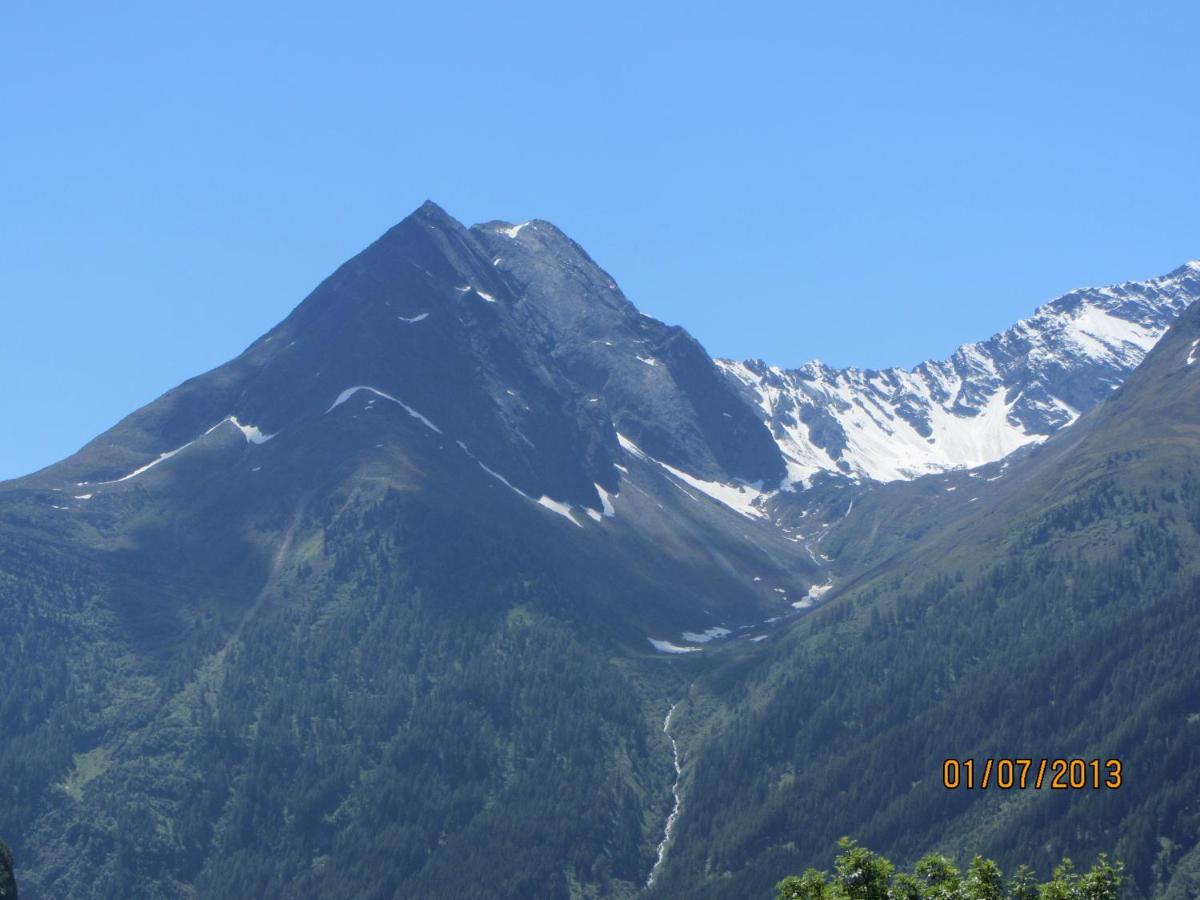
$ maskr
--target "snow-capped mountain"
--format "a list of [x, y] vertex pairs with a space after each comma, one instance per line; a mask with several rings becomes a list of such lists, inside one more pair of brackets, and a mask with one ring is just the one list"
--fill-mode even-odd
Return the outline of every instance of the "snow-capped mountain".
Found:
[[[758, 696], [796, 703], [770, 722], [819, 723], [810, 744], [781, 740], [774, 724], [706, 776], [708, 809], [741, 803], [765, 841], [793, 841], [797, 828], [763, 817], [759, 782], [720, 796], [721, 779], [774, 746], [845, 763], [847, 746], [871, 723], [879, 746], [893, 747], [870, 709], [930, 716], [926, 673], [897, 667], [914, 702], [856, 705], [882, 660], [931, 657], [937, 670], [968, 671], [977, 647], [946, 657], [947, 614], [935, 606], [921, 629], [882, 614], [873, 639], [862, 641], [863, 579], [916, 571], [967, 528], [980, 566], [997, 557], [977, 523], [1019, 534], [1038, 528], [1044, 479], [1092, 467], [1096, 449], [1147, 436], [1146, 472], [1179, 458], [1193, 471], [1200, 306], [1159, 342], [1124, 391], [1045, 445], [988, 469], [880, 485], [926, 471], [985, 462], [1051, 433], [1109, 394], [1200, 290], [1200, 265], [1153, 281], [1069, 294], [1002, 335], [910, 372], [840, 372], [815, 364], [793, 372], [715, 361], [687, 331], [642, 314], [580, 246], [548, 222], [462, 224], [428, 202], [331, 274], [292, 313], [229, 362], [189, 380], [127, 416], [66, 460], [0, 486], [0, 618], [6, 628], [0, 725], [0, 830], [21, 835], [36, 896], [240, 896], [252, 869], [267, 896], [464, 896], [490, 883], [504, 896], [642, 896], [696, 896], [681, 880], [705, 869], [708, 840], [687, 820], [707, 807], [680, 798], [724, 739], [715, 729], [758, 728]], [[804, 646], [791, 625], [813, 606], [847, 600], [844, 614]], [[796, 769], [785, 755], [763, 789], [806, 796], [776, 773]], [[717, 700], [759, 663], [771, 678]], [[1031, 667], [1060, 656], [1040, 643], [1021, 645]], [[1092, 648], [1124, 621], [1092, 619]], [[529, 853], [511, 843], [513, 821], [530, 823]], [[902, 631], [892, 657], [862, 653]], [[675, 732], [667, 700], [695, 724]], [[1191, 476], [1173, 492], [1183, 522]], [[985, 688], [1008, 685], [1008, 655]], [[1190, 632], [1173, 645], [1178, 660], [1191, 660]], [[1097, 610], [1084, 592], [1064, 612]], [[1091, 499], [1069, 483], [1055, 497]]]
[[1158, 279], [1075, 290], [1038, 308], [1033, 315], [984, 342], [963, 345], [947, 360], [923, 363], [910, 370], [835, 369], [815, 361], [789, 371], [757, 361], [717, 361], [727, 375], [746, 388], [763, 413], [787, 464], [789, 485], [807, 485], [818, 472], [839, 473], [857, 480], [893, 481], [951, 469], [975, 467], [1001, 458], [1023, 446], [1041, 441], [1099, 402], [1133, 370], [1182, 311], [1200, 296], [1200, 262], [1191, 262]]

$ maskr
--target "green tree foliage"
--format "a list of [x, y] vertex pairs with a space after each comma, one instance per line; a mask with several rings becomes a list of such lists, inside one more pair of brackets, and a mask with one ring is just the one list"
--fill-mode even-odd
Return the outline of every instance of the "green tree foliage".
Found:
[[1035, 872], [1027, 865], [1021, 863], [1015, 871], [1007, 887], [1009, 900], [1038, 900], [1038, 886]]
[[1006, 896], [1003, 876], [1000, 867], [993, 861], [976, 855], [970, 864], [964, 886], [964, 896], [970, 900], [1005, 900]]
[[960, 872], [950, 859], [940, 854], [930, 854], [921, 858], [914, 867], [914, 874], [922, 890], [922, 896], [931, 900], [956, 900], [962, 893]]
[[894, 868], [890, 862], [883, 857], [857, 845], [846, 837], [838, 843], [841, 851], [836, 860], [836, 882], [849, 900], [887, 900], [888, 887]]
[[777, 900], [831, 900], [838, 896], [835, 892], [836, 888], [830, 883], [826, 873], [810, 868], [802, 876], [790, 876], [786, 878], [777, 885]]
[[893, 864], [883, 856], [859, 846], [849, 838], [841, 838], [833, 874], [810, 868], [801, 876], [789, 876], [776, 885], [775, 900], [1118, 900], [1125, 879], [1121, 862], [1113, 863], [1102, 853], [1088, 873], [1077, 874], [1070, 860], [1065, 859], [1056, 867], [1050, 880], [1039, 885], [1032, 870], [1022, 864], [1007, 885], [997, 862], [975, 855], [964, 878], [950, 859], [940, 854], [930, 854], [921, 858], [910, 872], [898, 872]]

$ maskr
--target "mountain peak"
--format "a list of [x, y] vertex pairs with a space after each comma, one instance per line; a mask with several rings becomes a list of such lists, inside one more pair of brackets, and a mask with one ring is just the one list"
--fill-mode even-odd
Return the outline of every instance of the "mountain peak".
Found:
[[445, 210], [432, 200], [426, 199], [411, 215], [416, 217], [437, 219], [455, 221]]
[[[569, 237], [541, 219], [517, 224], [496, 221], [468, 229], [432, 201], [427, 201], [323, 281], [287, 318], [235, 360], [168, 393], [87, 446], [52, 477], [96, 483], [152, 471], [157, 479], [179, 466], [175, 451], [230, 436], [217, 422], [245, 422], [276, 438], [270, 448], [312, 446], [315, 459], [329, 441], [339, 443], [338, 464], [347, 471], [368, 466], [391, 441], [408, 448], [426, 472], [429, 441], [497, 474], [520, 495], [593, 510], [601, 508], [595, 484], [613, 492], [619, 483], [617, 430], [656, 459], [705, 482], [777, 484], [785, 469], [767, 428], [690, 335], [639, 315], [611, 278]], [[379, 400], [400, 410], [389, 431], [362, 431]]]
[[398, 237], [412, 233], [414, 229], [428, 229], [441, 232], [464, 232], [466, 227], [432, 200], [427, 200], [385, 232], [376, 243], [389, 243]]

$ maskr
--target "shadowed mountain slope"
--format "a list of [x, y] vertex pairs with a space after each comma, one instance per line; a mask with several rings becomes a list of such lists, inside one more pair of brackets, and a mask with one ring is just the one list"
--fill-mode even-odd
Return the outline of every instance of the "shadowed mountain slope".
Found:
[[547, 223], [464, 227], [428, 203], [328, 278], [292, 314], [233, 361], [167, 392], [59, 464], [0, 486], [0, 597], [9, 640], [1, 663], [0, 826], [28, 862], [28, 896], [224, 896], [315, 894], [458, 896], [492, 877], [495, 896], [567, 896], [581, 886], [613, 896], [632, 895], [647, 877], [668, 809], [672, 765], [657, 706], [710, 640], [784, 614], [816, 577], [813, 561], [750, 502], [784, 473], [769, 431], [688, 334], [639, 314], [583, 251]]

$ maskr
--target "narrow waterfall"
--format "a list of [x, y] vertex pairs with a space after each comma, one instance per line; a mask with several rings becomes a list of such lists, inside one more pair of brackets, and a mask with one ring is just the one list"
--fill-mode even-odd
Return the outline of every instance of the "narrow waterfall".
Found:
[[647, 888], [652, 887], [656, 876], [664, 860], [674, 827], [680, 811], [680, 801], [679, 786], [681, 774], [681, 769], [678, 749], [676, 740], [669, 732], [672, 716], [679, 702], [675, 702], [669, 710], [664, 720], [663, 730], [670, 738], [673, 752], [676, 777], [672, 790], [674, 801], [672, 810], [667, 819], [665, 825], [663, 838], [657, 849], [657, 858], [646, 883]]

